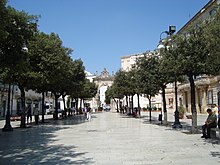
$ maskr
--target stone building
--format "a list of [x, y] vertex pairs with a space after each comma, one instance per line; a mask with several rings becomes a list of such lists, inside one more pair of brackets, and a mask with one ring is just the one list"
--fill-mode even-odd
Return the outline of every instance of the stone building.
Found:
[[111, 76], [105, 67], [104, 69], [99, 76], [97, 72], [96, 75], [93, 80], [98, 87], [98, 91], [94, 101], [94, 104], [96, 108], [99, 107], [104, 107], [106, 106], [105, 97], [105, 93], [108, 87], [109, 87], [113, 84], [114, 78], [114, 74], [113, 72]]

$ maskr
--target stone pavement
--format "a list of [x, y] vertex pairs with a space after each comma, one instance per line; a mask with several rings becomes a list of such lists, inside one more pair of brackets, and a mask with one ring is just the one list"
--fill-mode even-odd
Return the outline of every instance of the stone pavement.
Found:
[[[83, 115], [79, 115], [65, 119], [56, 121], [48, 119], [46, 124], [42, 124], [37, 126], [34, 125], [30, 128], [23, 129], [15, 128], [13, 132], [0, 132], [0, 164], [19, 164], [52, 164], [63, 165], [61, 164], [104, 165], [161, 165], [201, 165], [210, 164], [215, 165], [220, 164], [220, 141], [217, 139], [200, 139], [201, 134], [188, 134], [188, 127], [189, 119], [183, 119], [183, 129], [174, 129], [170, 126], [166, 126], [160, 125], [160, 122], [156, 120], [151, 123], [149, 121], [148, 113], [143, 113], [141, 118], [132, 118], [128, 116], [111, 112], [100, 113], [92, 114], [92, 121], [87, 121]], [[157, 120], [158, 113], [154, 112], [152, 115]], [[168, 120], [171, 120], [172, 114], [169, 114]], [[200, 118], [206, 117], [206, 114]]]

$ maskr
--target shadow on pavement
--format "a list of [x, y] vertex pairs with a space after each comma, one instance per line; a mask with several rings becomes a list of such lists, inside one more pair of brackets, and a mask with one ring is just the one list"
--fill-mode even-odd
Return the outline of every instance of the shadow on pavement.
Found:
[[[158, 121], [158, 118], [156, 117], [151, 116], [153, 117], [151, 117], [152, 121], [150, 123], [149, 118], [149, 116], [145, 116], [143, 123], [146, 124], [150, 124], [159, 125], [167, 128], [165, 130], [181, 131], [181, 132], [188, 135], [192, 135], [192, 131], [191, 128], [192, 126], [188, 123], [184, 122], [180, 120], [180, 122], [182, 126], [182, 128], [172, 128], [173, 122], [168, 121], [168, 124], [166, 125], [160, 123], [162, 122]], [[211, 143], [216, 145], [220, 145], [220, 140], [217, 138], [214, 138], [210, 139], [204, 139], [205, 142]], [[200, 134], [202, 137], [202, 126], [200, 125], [197, 126], [198, 130], [196, 133], [193, 134]]]
[[211, 155], [214, 157], [220, 158], [220, 152], [211, 152]]
[[0, 135], [0, 164], [17, 164], [15, 165], [24, 164], [89, 164], [93, 163], [92, 158], [86, 158], [85, 152], [76, 152], [76, 146], [72, 145], [66, 146], [62, 144], [58, 145], [53, 143], [57, 141], [54, 133], [60, 130], [67, 129], [67, 125], [71, 125], [80, 124], [85, 122], [84, 116], [75, 116], [72, 118], [67, 118], [69, 119], [54, 121], [56, 120], [49, 120], [47, 119], [45, 124], [41, 124], [30, 128], [22, 129], [16, 129], [12, 132], [5, 132]]
[[85, 122], [85, 117], [86, 119], [85, 115], [74, 115], [76, 116], [71, 116], [64, 118], [56, 120], [52, 119], [53, 118], [49, 119], [45, 119], [45, 123], [43, 124], [47, 124], [62, 125], [72, 125], [81, 124]]
[[[125, 114], [121, 114], [121, 117], [124, 118], [131, 118], [138, 119], [142, 120], [143, 122], [143, 124], [151, 124], [161, 126], [163, 126], [165, 129], [166, 130], [179, 131], [183, 133], [188, 135], [192, 135], [191, 129], [191, 125], [188, 123], [184, 122], [180, 120], [180, 122], [182, 126], [182, 128], [174, 128], [172, 127], [173, 123], [173, 122], [168, 121], [167, 125], [166, 125], [162, 123], [161, 125], [161, 121], [158, 120], [158, 117], [152, 116], [151, 117], [151, 122], [150, 119], [149, 115], [143, 115], [139, 118], [139, 117], [134, 118], [133, 116], [129, 116]], [[220, 140], [217, 138], [214, 138], [210, 139], [204, 139], [205, 142], [211, 143], [215, 145], [220, 145]], [[203, 126], [199, 125], [196, 127], [198, 128], [198, 132], [193, 134], [201, 134], [202, 136], [202, 127]], [[220, 151], [219, 153], [215, 153], [215, 155], [217, 155], [219, 154], [220, 157]]]

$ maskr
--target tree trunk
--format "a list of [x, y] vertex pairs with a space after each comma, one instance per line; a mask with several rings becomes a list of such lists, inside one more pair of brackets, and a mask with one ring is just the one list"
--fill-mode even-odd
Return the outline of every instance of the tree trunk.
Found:
[[164, 119], [164, 124], [168, 125], [166, 124], [168, 124], [167, 119], [167, 115], [166, 102], [165, 91], [166, 85], [163, 85], [162, 88], [162, 93], [163, 105]]
[[138, 112], [139, 118], [141, 114], [140, 113], [140, 108], [141, 110], [140, 105], [140, 96], [141, 95], [137, 94], [138, 104]]
[[148, 95], [149, 105], [149, 111], [150, 119], [149, 120], [151, 123], [152, 119], [151, 120], [152, 113], [151, 115], [152, 111], [151, 101], [151, 97], [152, 96]]
[[120, 99], [119, 100], [119, 112], [122, 113], [122, 103]]
[[67, 95], [62, 95], [62, 98], [64, 106], [64, 110], [66, 110], [66, 109], [65, 96]]
[[119, 112], [118, 109], [118, 102], [114, 97], [113, 101], [114, 100], [116, 104], [116, 111]]
[[75, 98], [75, 107], [78, 112], [78, 98]]
[[133, 94], [131, 97], [131, 104], [132, 114], [134, 111], [133, 98]]
[[128, 96], [126, 94], [126, 104], [128, 108]]
[[19, 84], [19, 88], [21, 92], [21, 117], [20, 128], [26, 128], [26, 121], [25, 123], [26, 119], [26, 115], [25, 100], [25, 94], [24, 87], [20, 85]]
[[194, 81], [193, 76], [191, 73], [189, 76], [190, 87], [191, 89], [191, 104], [192, 120], [192, 133], [196, 133], [198, 131], [197, 128], [197, 115], [196, 106], [195, 91], [195, 85]]
[[80, 97], [80, 108], [82, 111], [82, 99]]
[[45, 92], [42, 92], [42, 123], [44, 123], [44, 119], [45, 109]]
[[65, 96], [67, 95], [62, 95], [63, 102], [64, 106], [64, 110], [65, 114], [64, 112], [65, 117], [67, 117], [67, 110], [65, 100]]
[[55, 93], [54, 92], [55, 98], [55, 107], [54, 120], [58, 120], [58, 101], [59, 95], [58, 95]]

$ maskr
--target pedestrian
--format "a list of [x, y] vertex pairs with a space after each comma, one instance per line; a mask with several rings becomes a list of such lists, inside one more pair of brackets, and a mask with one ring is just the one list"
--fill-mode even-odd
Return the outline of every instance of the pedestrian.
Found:
[[216, 104], [214, 104], [213, 107], [213, 113], [217, 115], [218, 115], [218, 108]]
[[213, 113], [211, 109], [207, 109], [208, 116], [206, 122], [205, 120], [205, 124], [202, 126], [202, 130], [203, 136], [200, 138], [206, 138], [206, 139], [210, 138], [210, 134], [211, 128], [216, 128], [217, 124], [217, 118], [216, 114]]
[[87, 107], [85, 105], [84, 110], [84, 114], [86, 117], [87, 119]]
[[27, 125], [29, 122], [29, 117], [30, 119], [30, 124], [32, 121], [32, 114], [31, 107], [32, 106], [28, 105], [27, 110]]
[[89, 106], [87, 109], [87, 120], [89, 120], [90, 122], [91, 118], [91, 108]]
[[39, 111], [37, 107], [35, 107], [33, 111], [33, 114], [35, 119], [35, 123], [37, 126], [39, 119]]

